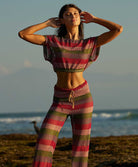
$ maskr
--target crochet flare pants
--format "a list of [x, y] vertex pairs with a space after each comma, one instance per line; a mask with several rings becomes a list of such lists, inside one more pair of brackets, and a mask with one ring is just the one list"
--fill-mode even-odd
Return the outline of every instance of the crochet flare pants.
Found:
[[69, 115], [71, 119], [72, 131], [73, 135], [72, 144], [72, 167], [86, 167], [88, 166], [88, 162], [89, 144], [90, 140], [91, 126], [93, 106], [93, 102], [92, 98], [87, 81], [86, 81], [81, 85], [76, 88], [72, 89], [57, 88], [59, 87], [55, 86], [54, 88], [54, 92], [53, 103], [48, 112], [42, 124], [39, 136], [37, 141], [36, 148], [35, 156], [33, 164], [33, 167], [52, 167], [52, 159], [53, 155], [56, 145], [59, 133], [66, 120]]

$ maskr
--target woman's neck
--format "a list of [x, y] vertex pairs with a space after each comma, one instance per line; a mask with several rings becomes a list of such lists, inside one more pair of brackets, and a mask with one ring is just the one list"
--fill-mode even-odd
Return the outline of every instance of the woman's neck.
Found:
[[68, 27], [67, 30], [67, 35], [65, 37], [69, 39], [78, 40], [79, 38], [79, 32], [78, 27], [76, 27], [69, 29]]

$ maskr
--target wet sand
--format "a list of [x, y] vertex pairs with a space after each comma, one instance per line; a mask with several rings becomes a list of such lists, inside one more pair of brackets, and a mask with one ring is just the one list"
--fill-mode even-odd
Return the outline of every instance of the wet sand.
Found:
[[[89, 163], [88, 167], [138, 167], [138, 135], [131, 135], [129, 136], [121, 136], [99, 137], [95, 137], [91, 138], [90, 146], [89, 159]], [[37, 137], [36, 135], [20, 134], [12, 134], [8, 135], [0, 135], [0, 167], [31, 167], [32, 162], [34, 154], [34, 150]], [[53, 167], [71, 167], [72, 138], [62, 138], [62, 139], [58, 139], [58, 141], [54, 155]]]

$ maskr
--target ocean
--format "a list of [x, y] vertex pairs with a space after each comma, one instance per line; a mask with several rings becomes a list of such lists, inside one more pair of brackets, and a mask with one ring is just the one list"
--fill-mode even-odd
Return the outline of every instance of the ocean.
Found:
[[[133, 135], [138, 134], [138, 109], [124, 109], [122, 110], [97, 110], [93, 111], [92, 124], [91, 137], [95, 137], [114, 136], [129, 135]], [[21, 112], [15, 113], [1, 113], [0, 116], [0, 135], [5, 134], [18, 133], [35, 134], [34, 128], [32, 123], [29, 122], [33, 121], [37, 121], [37, 126], [40, 127], [43, 120], [46, 114], [46, 112], [42, 112], [38, 111], [40, 112], [29, 112], [19, 113]], [[59, 135], [59, 138], [65, 137], [70, 138], [68, 137], [72, 137], [72, 131], [71, 126], [70, 119], [68, 116], [68, 118], [63, 126]]]

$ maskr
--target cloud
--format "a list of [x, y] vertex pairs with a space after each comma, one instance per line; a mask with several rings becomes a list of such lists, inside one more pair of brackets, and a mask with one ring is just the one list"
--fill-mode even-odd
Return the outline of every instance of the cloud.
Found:
[[10, 70], [6, 67], [0, 64], [0, 75], [6, 75], [10, 73]]
[[29, 60], [25, 60], [24, 63], [24, 67], [27, 68], [31, 68], [32, 66], [31, 62]]

